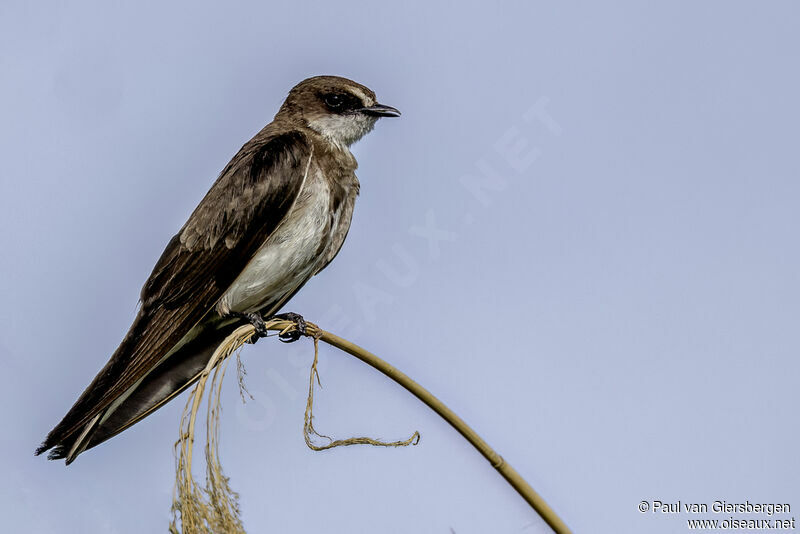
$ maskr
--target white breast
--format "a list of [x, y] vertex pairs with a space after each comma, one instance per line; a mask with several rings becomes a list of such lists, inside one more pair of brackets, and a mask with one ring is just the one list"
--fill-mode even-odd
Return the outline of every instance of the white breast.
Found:
[[328, 247], [330, 239], [331, 211], [329, 185], [318, 169], [312, 168], [292, 209], [219, 301], [217, 308], [223, 315], [230, 311], [247, 313], [261, 310], [265, 305], [289, 295], [306, 282], [318, 269]]

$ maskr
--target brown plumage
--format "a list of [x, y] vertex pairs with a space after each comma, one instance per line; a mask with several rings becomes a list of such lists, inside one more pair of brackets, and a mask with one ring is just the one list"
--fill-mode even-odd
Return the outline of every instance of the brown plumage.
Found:
[[329, 264], [341, 247], [348, 230], [359, 185], [354, 173], [357, 164], [348, 147], [371, 129], [378, 116], [399, 116], [397, 110], [376, 103], [373, 91], [344, 78], [325, 76], [307, 79], [293, 88], [274, 120], [244, 145], [229, 163], [177, 235], [171, 239], [141, 291], [141, 307], [129, 331], [113, 356], [37, 450], [36, 455], [51, 449], [49, 459], [65, 458], [69, 464], [77, 455], [111, 437], [148, 415], [194, 382], [218, 343], [244, 321], [237, 314], [256, 312], [272, 316], [312, 276]]

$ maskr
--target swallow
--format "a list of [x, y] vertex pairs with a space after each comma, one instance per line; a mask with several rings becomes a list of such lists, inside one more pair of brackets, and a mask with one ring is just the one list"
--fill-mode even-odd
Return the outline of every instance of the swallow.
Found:
[[178, 233], [170, 240], [143, 287], [137, 316], [120, 345], [61, 421], [50, 432], [35, 453], [71, 463], [81, 453], [115, 436], [155, 411], [194, 383], [217, 347], [234, 329], [249, 322], [264, 336], [264, 318], [274, 316], [310, 278], [325, 268], [339, 252], [347, 236], [360, 185], [355, 173], [358, 164], [349, 147], [370, 131], [381, 117], [400, 117], [398, 109], [378, 103], [374, 92], [363, 85], [339, 76], [316, 76], [300, 82], [290, 92], [272, 121], [245, 144], [228, 164]]

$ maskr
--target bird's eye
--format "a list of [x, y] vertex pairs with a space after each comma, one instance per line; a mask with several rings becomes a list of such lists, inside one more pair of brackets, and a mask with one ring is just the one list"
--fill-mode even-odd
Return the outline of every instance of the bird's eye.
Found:
[[343, 103], [343, 99], [341, 95], [337, 94], [330, 94], [325, 96], [325, 102], [329, 107], [333, 108], [337, 108], [341, 107]]

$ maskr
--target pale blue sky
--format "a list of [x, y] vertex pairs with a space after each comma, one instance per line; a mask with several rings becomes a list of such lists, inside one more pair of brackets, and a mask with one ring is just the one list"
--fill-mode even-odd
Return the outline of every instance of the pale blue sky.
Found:
[[[271, 119], [290, 87], [308, 75], [337, 74], [365, 83], [404, 115], [384, 122], [355, 148], [362, 188], [350, 235], [338, 259], [287, 307], [375, 352], [421, 382], [459, 413], [540, 492], [577, 533], [683, 533], [687, 517], [638, 513], [640, 500], [787, 502], [800, 511], [797, 414], [800, 292], [798, 127], [800, 123], [799, 8], [791, 2], [540, 3], [414, 2], [392, 5], [342, 1], [321, 6], [260, 2], [5, 2], [0, 5], [0, 297], [2, 456], [5, 462], [0, 490], [5, 532], [165, 532], [174, 476], [172, 449], [183, 398], [66, 467], [31, 454], [107, 359], [131, 323], [140, 287], [161, 251], [237, 149]], [[318, 430], [341, 437], [366, 434], [396, 440], [420, 430], [421, 445], [401, 451], [355, 447], [315, 454], [305, 447], [301, 433], [311, 343], [262, 342], [243, 351], [254, 401], [242, 407], [234, 381], [227, 383], [220, 452], [250, 532], [524, 533], [545, 531], [537, 517], [476, 452], [418, 401], [358, 361], [325, 348], [316, 413]], [[424, 239], [426, 225], [437, 229], [435, 241]]]

